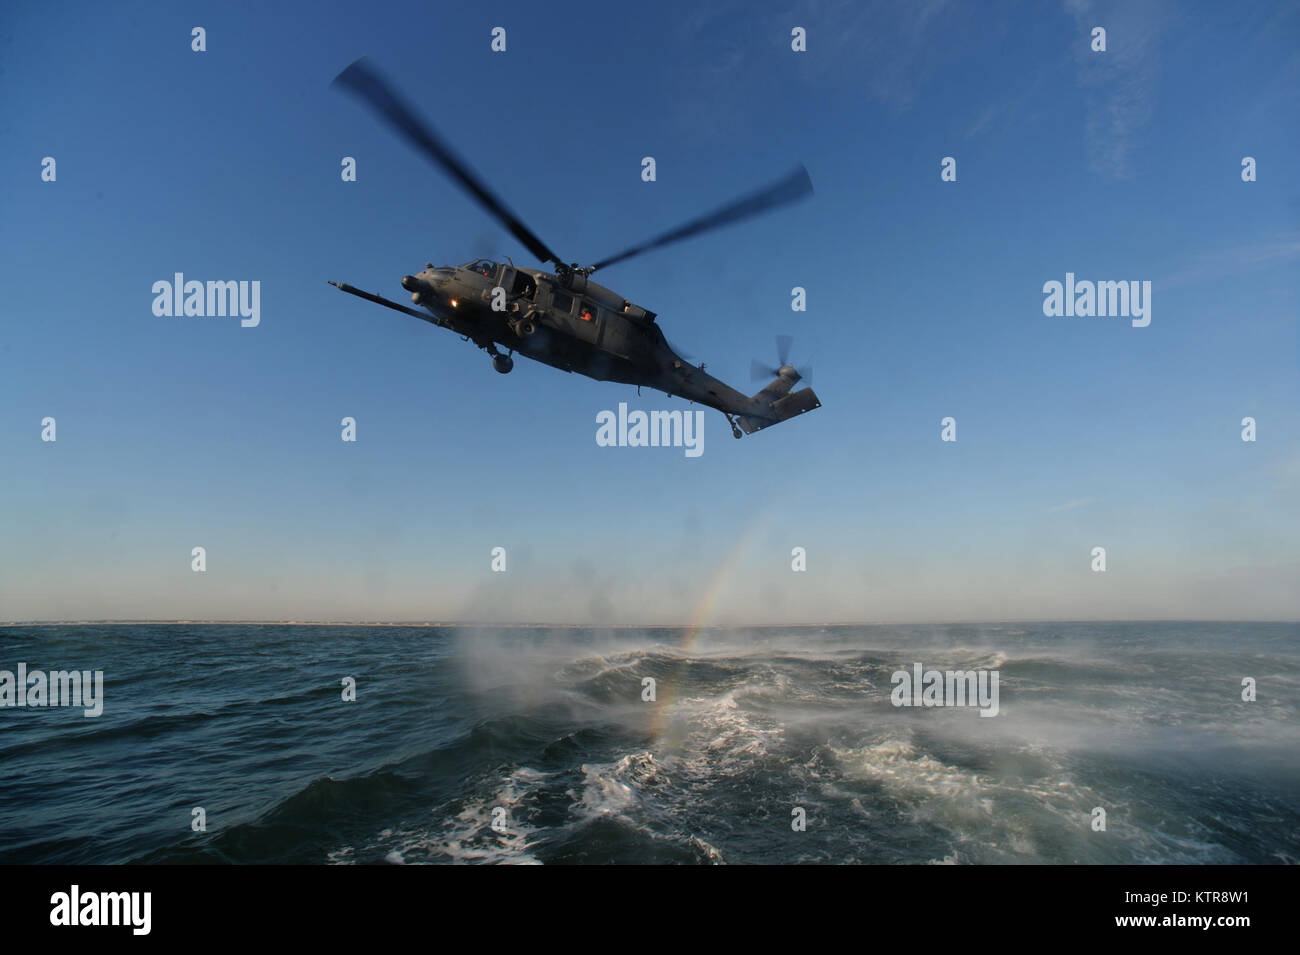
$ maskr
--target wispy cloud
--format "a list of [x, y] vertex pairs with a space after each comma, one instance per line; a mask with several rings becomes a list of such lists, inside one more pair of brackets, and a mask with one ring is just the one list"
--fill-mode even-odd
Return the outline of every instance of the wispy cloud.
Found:
[[735, 28], [745, 13], [744, 0], [718, 0], [714, 3], [698, 5], [679, 20], [675, 31], [682, 45], [707, 43], [710, 53], [695, 60], [701, 77], [713, 81], [724, 80], [738, 71], [746, 59], [745, 52], [748, 46]]
[[[1167, 28], [1172, 15], [1163, 4], [1134, 4], [1103, 0], [1066, 0], [1065, 7], [1072, 15], [1079, 33], [1075, 48], [1081, 83], [1088, 89], [1085, 139], [1089, 164], [1094, 171], [1120, 179], [1132, 177], [1131, 157], [1137, 136], [1152, 116], [1158, 57], [1155, 41], [1160, 31]], [[1107, 51], [1092, 52], [1089, 41], [1093, 27], [1106, 28]]]
[[743, 133], [735, 106], [759, 72], [771, 68], [773, 56], [790, 58], [791, 29], [798, 25], [807, 31], [807, 53], [782, 65], [792, 75], [817, 87], [834, 89], [838, 96], [847, 86], [867, 99], [901, 113], [913, 107], [943, 70], [951, 68], [954, 50], [963, 50], [972, 31], [989, 29], [990, 14], [973, 5], [947, 0], [910, 0], [904, 4], [887, 0], [803, 0], [778, 12], [754, 12], [754, 4], [741, 0], [721, 0], [696, 6], [675, 27], [683, 47], [699, 51], [677, 75], [681, 88], [676, 119], [685, 133], [721, 140]]
[[1095, 502], [1094, 498], [1087, 498], [1085, 499], [1073, 499], [1066, 502], [1049, 508], [1049, 513], [1054, 513], [1072, 510]]
[[971, 22], [987, 16], [986, 11], [945, 0], [913, 0], [904, 4], [882, 0], [809, 0], [772, 19], [773, 30], [782, 29], [788, 34], [789, 24], [802, 24], [810, 29], [807, 74], [824, 82], [843, 83], [844, 77], [862, 69], [863, 92], [873, 100], [899, 111], [912, 107], [923, 87], [939, 69], [948, 66], [952, 50], [960, 45], [969, 34]]
[[1300, 231], [1279, 236], [1267, 242], [1254, 243], [1200, 253], [1186, 268], [1157, 281], [1158, 288], [1165, 289], [1247, 273], [1300, 260]]

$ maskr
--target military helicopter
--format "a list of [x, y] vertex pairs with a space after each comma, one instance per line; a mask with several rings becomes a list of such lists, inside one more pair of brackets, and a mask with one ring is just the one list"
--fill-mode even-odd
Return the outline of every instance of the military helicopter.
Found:
[[342, 291], [456, 332], [488, 353], [497, 372], [511, 372], [514, 352], [562, 370], [596, 379], [648, 387], [717, 409], [725, 415], [736, 439], [821, 406], [812, 388], [792, 389], [808, 375], [789, 364], [790, 338], [778, 337], [779, 366], [771, 368], [755, 360], [750, 368], [755, 378], [774, 378], [754, 396], [744, 395], [675, 353], [655, 321], [656, 315], [589, 279], [594, 272], [646, 252], [809, 196], [813, 191], [808, 173], [802, 166], [780, 181], [649, 240], [588, 266], [565, 262], [540, 240], [480, 179], [427, 124], [422, 122], [381, 76], [360, 59], [337, 75], [333, 84], [358, 95], [413, 146], [439, 166], [540, 261], [554, 265], [554, 274], [483, 258], [455, 267], [431, 265], [400, 280], [420, 311], [344, 283], [329, 282]]

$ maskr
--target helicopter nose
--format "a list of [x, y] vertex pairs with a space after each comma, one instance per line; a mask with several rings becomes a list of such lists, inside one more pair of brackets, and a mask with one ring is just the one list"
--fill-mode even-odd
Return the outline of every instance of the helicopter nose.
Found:
[[401, 283], [404, 288], [412, 293], [412, 303], [418, 305], [425, 304], [433, 299], [436, 290], [421, 278], [411, 275], [407, 275], [402, 278]]

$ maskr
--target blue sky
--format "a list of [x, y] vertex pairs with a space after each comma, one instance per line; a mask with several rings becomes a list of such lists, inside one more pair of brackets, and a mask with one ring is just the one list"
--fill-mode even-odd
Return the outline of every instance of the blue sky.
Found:
[[[0, 278], [5, 292], [0, 350], [0, 619], [134, 618], [535, 620], [618, 624], [1135, 618], [1296, 619], [1300, 614], [1300, 374], [1298, 364], [1300, 13], [1293, 4], [929, 3], [534, 4], [80, 5], [53, 17], [41, 4], [6, 4], [0, 15]], [[775, 334], [793, 334], [795, 364], [811, 360], [823, 409], [737, 442], [718, 413], [706, 413], [705, 451], [597, 447], [595, 414], [615, 407], [674, 408], [684, 403], [520, 361], [508, 377], [456, 336], [335, 292], [330, 278], [403, 300], [400, 277], [424, 265], [528, 254], [447, 180], [329, 80], [362, 53], [389, 76], [546, 242], [570, 259], [592, 262], [806, 164], [818, 193], [807, 203], [609, 268], [600, 281], [655, 312], [669, 339], [747, 393], [751, 358], [773, 359]], [[194, 279], [261, 281], [261, 323], [153, 316], [151, 285], [179, 271]], [[1151, 280], [1152, 322], [1044, 316], [1042, 285], [1069, 272], [1093, 280]], [[507, 547], [507, 573], [490, 572], [491, 547]], [[357, 444], [339, 441], [343, 416], [358, 420]], [[357, 158], [358, 182], [340, 181], [341, 157]], [[191, 547], [207, 548], [208, 572], [190, 571]], [[1091, 27], [1107, 28], [1107, 52], [1089, 50]], [[808, 52], [790, 51], [792, 27], [807, 28]], [[1241, 182], [1241, 157], [1256, 157], [1258, 181]], [[958, 181], [940, 182], [942, 157], [956, 157]], [[492, 27], [507, 28], [507, 52], [490, 51]], [[941, 443], [939, 419], [951, 415], [959, 440]], [[793, 546], [807, 548], [808, 571], [790, 571]], [[1240, 441], [1242, 417], [1258, 420], [1258, 441]], [[40, 441], [43, 417], [57, 418], [57, 443]], [[207, 29], [207, 52], [190, 50], [191, 27]], [[789, 309], [795, 285], [807, 288], [808, 312]], [[1090, 570], [1092, 547], [1107, 548], [1107, 572]], [[645, 155], [657, 158], [657, 182], [640, 180]], [[57, 181], [40, 181], [44, 156], [57, 159]]]

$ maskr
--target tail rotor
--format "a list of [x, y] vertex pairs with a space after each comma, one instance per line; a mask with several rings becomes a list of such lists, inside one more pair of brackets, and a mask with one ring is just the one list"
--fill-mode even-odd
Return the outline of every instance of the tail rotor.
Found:
[[778, 366], [773, 367], [754, 358], [751, 363], [751, 376], [755, 381], [766, 380], [778, 377], [791, 378], [793, 382], [804, 381], [811, 383], [812, 373], [812, 365], [796, 368], [790, 364], [789, 358], [794, 339], [788, 335], [777, 335], [776, 340]]

